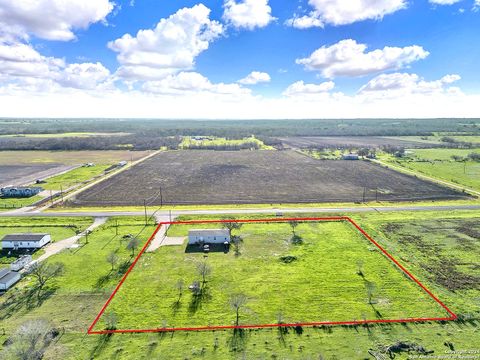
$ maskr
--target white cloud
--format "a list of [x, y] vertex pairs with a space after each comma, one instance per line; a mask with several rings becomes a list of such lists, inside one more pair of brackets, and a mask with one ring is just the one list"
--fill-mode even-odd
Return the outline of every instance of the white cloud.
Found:
[[353, 1], [337, 0], [309, 0], [309, 4], [314, 9], [309, 14], [302, 16], [295, 14], [292, 19], [287, 20], [286, 24], [292, 26], [303, 29], [303, 28], [324, 26], [324, 24], [336, 25], [345, 25], [360, 21], [371, 19], [375, 20], [382, 19], [384, 16], [405, 8], [407, 5], [407, 0], [357, 0]]
[[322, 84], [305, 84], [304, 81], [297, 81], [289, 86], [283, 93], [283, 95], [288, 97], [299, 96], [312, 95], [325, 94], [329, 93], [335, 87], [335, 83], [331, 81], [320, 83]]
[[100, 63], [96, 63], [79, 63], [69, 64], [59, 75], [58, 81], [61, 86], [83, 89], [95, 89], [98, 85], [103, 83], [110, 78], [110, 71]]
[[224, 12], [223, 17], [226, 22], [237, 28], [246, 28], [250, 30], [257, 28], [263, 28], [276, 19], [271, 14], [272, 10], [268, 3], [268, 0], [239, 0], [238, 2], [235, 0], [225, 0], [224, 5]]
[[440, 5], [452, 5], [461, 1], [463, 0], [429, 0], [430, 3]]
[[303, 65], [309, 70], [321, 71], [322, 75], [327, 78], [333, 78], [337, 76], [360, 76], [383, 71], [402, 68], [413, 62], [426, 58], [430, 54], [420, 46], [410, 46], [402, 48], [396, 47], [387, 47], [367, 52], [367, 45], [363, 44], [358, 44], [355, 40], [347, 39], [328, 47], [324, 46], [318, 49], [307, 58], [297, 59], [295, 63]]
[[270, 82], [271, 78], [269, 74], [265, 72], [253, 71], [248, 75], [244, 78], [238, 81], [238, 83], [245, 85], [254, 85], [260, 83]]
[[450, 74], [445, 76], [438, 80], [432, 81], [427, 81], [416, 74], [402, 73], [393, 73], [391, 74], [382, 74], [372, 79], [360, 89], [359, 94], [378, 97], [395, 97], [422, 94], [420, 95], [433, 95], [437, 94], [458, 92], [460, 90], [456, 87], [447, 86], [461, 79], [460, 75]]
[[475, 0], [474, 6], [473, 7], [473, 11], [478, 11], [480, 8], [480, 0]]
[[66, 41], [76, 39], [72, 29], [86, 29], [90, 24], [105, 20], [106, 16], [113, 10], [114, 4], [108, 0], [2, 0], [0, 3], [0, 38], [4, 38], [11, 39], [16, 37], [26, 39], [30, 33], [42, 39]]
[[94, 64], [90, 63], [68, 64], [62, 59], [51, 57], [46, 57], [42, 55], [30, 45], [21, 43], [8, 44], [0, 42], [0, 86], [16, 90], [24, 89], [29, 91], [38, 92], [46, 92], [55, 91], [62, 87], [67, 87], [83, 89], [93, 89], [108, 80], [110, 76], [109, 70], [99, 63]]
[[210, 9], [201, 4], [189, 8], [182, 8], [168, 18], [160, 21], [154, 29], [140, 30], [133, 38], [129, 33], [107, 45], [118, 54], [117, 58], [121, 66], [118, 71], [117, 75], [123, 78], [133, 80], [148, 80], [160, 79], [170, 74], [194, 68], [195, 58], [202, 52], [208, 49], [210, 42], [219, 37], [223, 32], [223, 26], [218, 22], [209, 19]]
[[250, 90], [244, 88], [237, 84], [229, 84], [221, 83], [215, 84], [211, 83], [209, 79], [198, 73], [194, 72], [181, 72], [178, 74], [170, 75], [163, 79], [158, 81], [148, 81], [143, 84], [142, 89], [149, 93], [168, 95], [186, 95], [206, 93], [221, 95], [246, 95], [250, 94]]

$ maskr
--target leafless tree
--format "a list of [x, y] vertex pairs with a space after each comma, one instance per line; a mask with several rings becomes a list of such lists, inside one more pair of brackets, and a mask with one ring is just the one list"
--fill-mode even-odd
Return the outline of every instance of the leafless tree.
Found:
[[179, 279], [176, 284], [175, 287], [178, 292], [178, 302], [182, 296], [184, 288], [184, 281], [183, 279]]
[[236, 315], [236, 326], [240, 325], [239, 324], [239, 317], [240, 309], [244, 307], [247, 302], [247, 298], [246, 295], [239, 293], [241, 294], [234, 294], [230, 299], [230, 304], [231, 308], [235, 311]]
[[207, 283], [206, 282], [206, 278], [211, 274], [212, 270], [210, 266], [205, 262], [202, 262], [197, 264], [197, 272], [202, 278], [203, 284]]
[[105, 319], [106, 329], [109, 330], [115, 330], [117, 327], [118, 319], [116, 313], [112, 311], [113, 312], [110, 312], [105, 315]]
[[292, 229], [292, 232], [293, 236], [296, 236], [295, 230], [296, 228], [299, 224], [299, 222], [295, 220], [292, 220], [288, 222]]
[[0, 358], [10, 359], [33, 360], [42, 359], [46, 349], [53, 339], [51, 333], [51, 328], [46, 320], [31, 320], [21, 325], [12, 337], [10, 343], [5, 347], [3, 352], [0, 353]]
[[117, 263], [119, 259], [118, 255], [114, 252], [110, 252], [106, 259], [106, 260], [110, 265], [111, 263], [111, 270], [113, 271], [115, 266]]
[[63, 274], [64, 270], [64, 265], [58, 262], [50, 264], [45, 262], [37, 262], [29, 267], [29, 274], [33, 276], [37, 283], [37, 295], [40, 299], [41, 292], [47, 283], [51, 280]]
[[375, 295], [376, 291], [376, 284], [373, 282], [367, 281], [365, 285], [366, 287], [367, 295], [369, 304], [372, 304], [373, 300], [373, 296]]
[[229, 231], [229, 235], [231, 238], [232, 234], [232, 231], [235, 230], [239, 230], [242, 226], [244, 224], [234, 221], [234, 219], [225, 219], [228, 220], [232, 220], [223, 223], [223, 228], [227, 229]]
[[127, 249], [132, 251], [132, 258], [135, 254], [135, 251], [138, 247], [140, 245], [140, 241], [135, 237], [134, 237], [130, 239], [126, 247]]

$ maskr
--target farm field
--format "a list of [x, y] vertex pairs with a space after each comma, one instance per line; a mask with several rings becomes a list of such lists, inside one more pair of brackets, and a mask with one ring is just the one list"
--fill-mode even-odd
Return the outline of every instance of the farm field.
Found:
[[399, 165], [408, 169], [412, 170], [440, 179], [445, 180], [477, 190], [480, 190], [480, 161], [456, 161], [451, 158], [455, 155], [466, 159], [469, 153], [480, 153], [480, 149], [416, 149], [414, 150], [409, 150], [406, 158], [395, 158], [388, 156], [382, 159], [394, 165]]
[[33, 164], [31, 165], [0, 165], [0, 187], [4, 187], [9, 185], [13, 183], [20, 184], [26, 184], [34, 181], [43, 175], [47, 176], [49, 175], [53, 175], [60, 172], [65, 171], [71, 168], [71, 166], [68, 166], [56, 164]]
[[5, 165], [23, 165], [46, 164], [78, 165], [90, 162], [98, 164], [110, 164], [123, 161], [137, 160], [144, 157], [152, 152], [149, 151], [133, 151], [119, 150], [111, 151], [106, 150], [102, 151], [0, 151], [0, 166]]
[[[347, 222], [301, 222], [295, 230], [294, 235], [289, 223], [245, 224], [233, 234], [242, 238], [241, 245], [232, 245], [229, 252], [211, 252], [206, 258], [202, 251], [192, 252], [186, 245], [164, 246], [152, 253], [143, 253], [134, 269], [106, 309], [106, 315], [101, 319], [108, 319], [108, 314], [114, 313], [117, 319], [117, 329], [154, 329], [163, 327], [172, 328], [290, 323], [308, 323], [326, 321], [346, 321], [383, 319], [434, 318], [451, 316], [415, 283], [404, 276], [374, 245]], [[189, 229], [220, 228], [220, 224], [197, 224], [193, 225], [174, 225], [168, 231], [168, 237], [187, 237]], [[249, 299], [242, 309], [238, 321], [228, 302], [238, 293]], [[200, 294], [194, 295], [186, 288], [198, 280], [201, 286]], [[207, 266], [210, 271], [202, 280], [202, 274], [197, 271], [197, 266]], [[108, 328], [108, 324], [100, 321], [94, 329], [103, 330]], [[186, 289], [177, 290], [180, 281]], [[302, 244], [292, 243], [293, 236]]]
[[[65, 273], [50, 285], [51, 293], [40, 302], [28, 295], [33, 286], [31, 278], [23, 279], [10, 294], [0, 297], [0, 321], [6, 332], [0, 335], [0, 355], [5, 342], [19, 325], [30, 319], [45, 319], [62, 334], [48, 349], [45, 358], [56, 360], [69, 358], [122, 359], [259, 359], [273, 358], [282, 359], [316, 359], [320, 356], [326, 359], [371, 359], [370, 351], [387, 357], [386, 348], [401, 342], [422, 348], [435, 356], [443, 355], [453, 347], [457, 351], [475, 350], [471, 345], [480, 342], [478, 318], [480, 314], [477, 301], [480, 296], [478, 266], [480, 213], [476, 211], [425, 212], [371, 213], [351, 215], [355, 220], [460, 317], [460, 321], [338, 327], [311, 327], [268, 329], [255, 329], [236, 332], [232, 330], [197, 332], [183, 332], [159, 334], [116, 334], [111, 336], [85, 335], [86, 330], [120, 278], [125, 268], [120, 265], [131, 262], [131, 251], [126, 250], [126, 242], [120, 239], [124, 234], [141, 232], [143, 219], [133, 218], [119, 218], [119, 236], [115, 236], [116, 219], [112, 219], [93, 233], [81, 248], [53, 256], [48, 262], [62, 262], [66, 265]], [[112, 251], [116, 251], [120, 259], [113, 271], [105, 259]], [[394, 359], [409, 359], [423, 353], [398, 351]], [[453, 281], [446, 281], [439, 264], [447, 264]], [[154, 229], [150, 226], [139, 237], [143, 242]], [[234, 321], [234, 311], [226, 309], [230, 315], [225, 321]], [[367, 256], [377, 258], [379, 254], [369, 251]], [[13, 221], [29, 223], [30, 219], [17, 219]], [[220, 273], [212, 271], [212, 280]], [[241, 316], [253, 316], [246, 310]], [[227, 275], [238, 276], [227, 269]], [[409, 283], [403, 276], [400, 281]], [[186, 221], [195, 217], [183, 217]], [[407, 304], [411, 310], [415, 304]], [[189, 294], [185, 291], [185, 301]], [[363, 266], [368, 270], [366, 261]], [[245, 241], [245, 252], [248, 245]]]
[[99, 133], [87, 132], [72, 132], [70, 133], [45, 133], [23, 134], [16, 134], [0, 135], [0, 138], [43, 138], [47, 139], [52, 138], [66, 138], [77, 137], [84, 138], [88, 137], [105, 136], [120, 136], [129, 135], [129, 133], [116, 132], [108, 133], [103, 133], [97, 132]]
[[398, 201], [444, 199], [458, 199], [466, 196], [461, 193], [430, 183], [363, 161], [319, 161], [293, 151], [239, 151], [235, 152], [187, 151], [173, 151], [160, 153], [144, 162], [82, 192], [72, 203], [76, 206], [100, 206], [141, 205], [145, 199], [147, 205], [218, 204], [300, 203], [339, 202], [357, 202], [377, 200], [393, 200]]
[[286, 146], [294, 148], [307, 148], [311, 147], [326, 148], [347, 147], [358, 148], [362, 147], [371, 148], [377, 148], [388, 145], [395, 146], [413, 148], [427, 148], [439, 146], [439, 142], [430, 142], [424, 141], [419, 137], [414, 137], [406, 139], [401, 137], [388, 137], [356, 136], [341, 136], [325, 137], [319, 136], [317, 137], [285, 137], [280, 139]]

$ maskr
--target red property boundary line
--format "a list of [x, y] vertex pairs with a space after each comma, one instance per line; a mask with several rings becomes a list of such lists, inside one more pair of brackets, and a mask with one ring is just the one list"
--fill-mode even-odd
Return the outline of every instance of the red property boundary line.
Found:
[[[233, 220], [229, 219], [217, 220], [203, 220], [181, 221], [165, 222], [159, 223], [155, 230], [136, 257], [120, 281], [87, 330], [87, 334], [101, 335], [119, 333], [150, 333], [163, 332], [186, 331], [218, 330], [233, 329], [269, 328], [284, 327], [307, 326], [361, 325], [370, 324], [423, 322], [434, 321], [452, 321], [458, 319], [457, 315], [453, 312], [437, 297], [378, 243], [352, 219], [346, 216], [336, 216], [338, 217], [302, 218], [285, 218], [263, 219], [243, 219]], [[366, 238], [373, 244], [405, 274], [413, 281], [451, 316], [445, 317], [435, 317], [392, 319], [381, 319], [342, 321], [327, 321], [302, 323], [239, 325], [240, 326], [231, 325], [195, 327], [140, 329], [126, 329], [100, 330], [94, 331], [93, 329], [120, 288], [162, 226], [167, 225], [184, 225], [233, 222], [240, 223], [258, 223], [287, 222], [290, 221], [306, 222], [313, 221], [345, 221], [349, 223], [354, 227]]]

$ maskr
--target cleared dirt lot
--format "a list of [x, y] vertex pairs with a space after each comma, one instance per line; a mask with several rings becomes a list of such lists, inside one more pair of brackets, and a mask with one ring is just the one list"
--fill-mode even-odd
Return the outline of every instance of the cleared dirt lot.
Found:
[[359, 147], [368, 147], [366, 148], [376, 147], [376, 148], [388, 145], [410, 148], [425, 148], [438, 147], [438, 144], [419, 141], [398, 139], [382, 137], [359, 136], [345, 137], [338, 136], [336, 137], [293, 137], [279, 138], [285, 146], [293, 148], [309, 148], [313, 147], [322, 148], [350, 147], [354, 148]]
[[0, 165], [0, 187], [4, 187], [10, 185], [20, 186], [33, 183], [37, 179], [42, 179], [48, 176], [54, 175], [60, 172], [65, 171], [73, 166], [66, 166], [58, 164], [44, 164], [42, 165]]
[[240, 204], [281, 203], [336, 202], [364, 201], [364, 192], [366, 200], [406, 200], [461, 198], [465, 196], [452, 190], [380, 167], [365, 161], [342, 161], [316, 160], [293, 151], [250, 151], [228, 152], [204, 151], [173, 151], [162, 153], [89, 189], [77, 196], [73, 203], [80, 206], [142, 205], [145, 198], [149, 205], [172, 204]]

